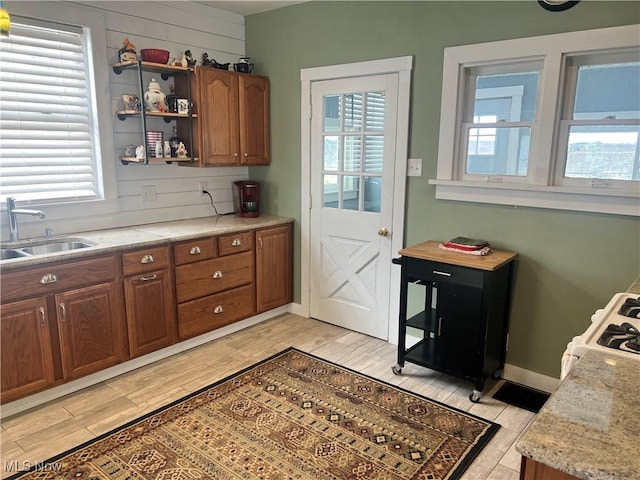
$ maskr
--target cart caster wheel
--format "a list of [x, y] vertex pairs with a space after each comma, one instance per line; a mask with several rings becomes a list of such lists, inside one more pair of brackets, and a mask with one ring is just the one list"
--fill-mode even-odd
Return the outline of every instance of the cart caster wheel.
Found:
[[402, 367], [399, 365], [394, 365], [392, 368], [392, 372], [396, 375], [400, 375], [402, 372]]
[[502, 369], [498, 369], [494, 371], [491, 376], [493, 380], [498, 380], [502, 378], [503, 378], [504, 370]]
[[476, 391], [478, 390], [474, 390], [470, 393], [469, 398], [469, 400], [474, 403], [479, 403], [482, 395], [482, 392]]

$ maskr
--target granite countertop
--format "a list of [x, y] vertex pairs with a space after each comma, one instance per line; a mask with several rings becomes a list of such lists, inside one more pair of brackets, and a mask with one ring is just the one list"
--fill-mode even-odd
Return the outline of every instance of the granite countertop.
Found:
[[[229, 233], [278, 225], [293, 222], [294, 218], [266, 215], [253, 218], [245, 218], [234, 215], [224, 215], [156, 223], [128, 227], [82, 232], [65, 235], [62, 238], [79, 238], [97, 244], [91, 247], [73, 250], [0, 261], [0, 271], [5, 272], [13, 269], [55, 261], [79, 258], [141, 247], [147, 247], [207, 236]], [[16, 246], [28, 242], [32, 242], [45, 239], [31, 239], [19, 242]], [[14, 246], [4, 242], [3, 247], [8, 248]]]
[[551, 397], [516, 445], [516, 450], [523, 455], [548, 466], [586, 480], [637, 479], [640, 471], [640, 450], [638, 441], [640, 429], [640, 411], [638, 400], [640, 389], [640, 362], [590, 349], [576, 364]]

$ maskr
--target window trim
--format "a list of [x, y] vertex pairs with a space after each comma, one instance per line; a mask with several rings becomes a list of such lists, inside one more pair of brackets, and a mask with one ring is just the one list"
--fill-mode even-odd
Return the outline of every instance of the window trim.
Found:
[[103, 16], [76, 6], [72, 7], [59, 2], [53, 9], [50, 2], [13, 2], [10, 14], [18, 16], [46, 22], [54, 22], [76, 26], [89, 31], [88, 45], [91, 51], [93, 68], [89, 75], [94, 94], [93, 100], [96, 111], [96, 121], [94, 128], [97, 135], [96, 146], [100, 151], [100, 159], [97, 170], [97, 181], [101, 185], [102, 199], [94, 199], [58, 202], [54, 200], [50, 202], [42, 201], [24, 202], [24, 204], [41, 205], [47, 209], [47, 213], [50, 218], [77, 218], [79, 211], [86, 212], [86, 205], [90, 203], [92, 212], [103, 214], [117, 212], [118, 208], [118, 199], [113, 129], [112, 122], [112, 110], [109, 80], [109, 64], [107, 56], [106, 30]]
[[[553, 180], [557, 162], [553, 154], [557, 151], [556, 124], [560, 121], [562, 88], [565, 54], [577, 54], [574, 47], [579, 44], [581, 52], [597, 51], [637, 46], [640, 24], [626, 26], [573, 32], [445, 48], [444, 55], [442, 96], [437, 173], [435, 179], [430, 179], [428, 184], [435, 185], [437, 199], [455, 200], [475, 202], [640, 216], [640, 187], [629, 190], [611, 190], [603, 188], [553, 185]], [[464, 79], [465, 69], [486, 63], [511, 62], [540, 58], [544, 56], [544, 65], [539, 81], [539, 93], [534, 130], [538, 141], [531, 144], [530, 163], [532, 170], [529, 184], [502, 183], [502, 178], [488, 177], [481, 181], [460, 180], [459, 172], [458, 150], [461, 144], [458, 137], [459, 127], [464, 113], [465, 99], [459, 87]]]

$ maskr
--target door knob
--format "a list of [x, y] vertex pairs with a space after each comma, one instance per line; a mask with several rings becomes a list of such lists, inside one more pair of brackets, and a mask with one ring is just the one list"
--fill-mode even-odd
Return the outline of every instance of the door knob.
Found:
[[378, 233], [379, 236], [387, 237], [389, 234], [389, 230], [385, 227], [383, 227], [379, 229], [377, 233]]

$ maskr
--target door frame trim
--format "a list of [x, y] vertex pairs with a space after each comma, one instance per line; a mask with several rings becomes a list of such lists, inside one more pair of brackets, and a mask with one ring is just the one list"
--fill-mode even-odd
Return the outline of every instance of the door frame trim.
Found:
[[[391, 252], [397, 252], [403, 247], [404, 237], [404, 216], [406, 196], [406, 178], [408, 150], [411, 75], [413, 56], [404, 56], [392, 58], [302, 69], [300, 73], [301, 87], [301, 271], [301, 295], [300, 314], [309, 317], [310, 313], [310, 273], [311, 251], [310, 247], [311, 223], [310, 219], [311, 207], [311, 100], [312, 82], [355, 77], [361, 77], [385, 74], [398, 74], [398, 113], [397, 117], [394, 180], [393, 184], [394, 200], [391, 245]], [[390, 282], [388, 339], [390, 343], [397, 344], [398, 329], [400, 275], [400, 268], [392, 268]]]

